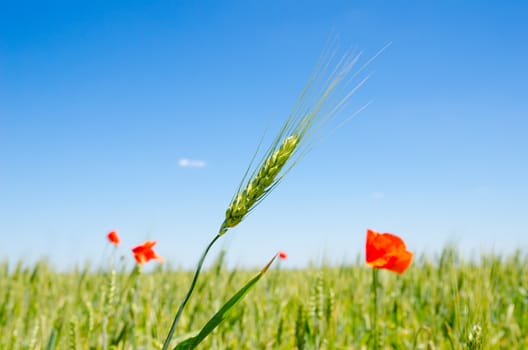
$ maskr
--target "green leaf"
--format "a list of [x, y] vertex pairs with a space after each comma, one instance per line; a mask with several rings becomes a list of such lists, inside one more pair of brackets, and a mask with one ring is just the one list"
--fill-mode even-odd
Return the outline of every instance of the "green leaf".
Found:
[[238, 304], [249, 290], [254, 286], [269, 268], [277, 256], [274, 256], [259, 273], [250, 280], [235, 294], [225, 303], [222, 307], [205, 325], [197, 335], [186, 339], [174, 347], [173, 350], [190, 350], [195, 348], [225, 319], [230, 310]]

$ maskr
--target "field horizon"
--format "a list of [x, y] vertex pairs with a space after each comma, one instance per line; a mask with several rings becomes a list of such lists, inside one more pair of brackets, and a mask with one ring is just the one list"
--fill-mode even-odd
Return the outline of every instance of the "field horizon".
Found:
[[[67, 272], [56, 272], [44, 260], [32, 266], [24, 266], [23, 262], [13, 266], [0, 261], [0, 347], [7, 349], [159, 349], [173, 315], [192, 277], [192, 271], [174, 269], [162, 264], [152, 264], [150, 271], [126, 270], [117, 271], [110, 265], [96, 272], [87, 267]], [[528, 253], [518, 250], [515, 254], [482, 256], [479, 262], [465, 260], [453, 246], [448, 246], [436, 260], [416, 255], [410, 268], [402, 275], [380, 270], [379, 340], [383, 349], [519, 349], [528, 346], [528, 338], [523, 332], [528, 326]], [[339, 266], [313, 266], [300, 269], [286, 269], [286, 262], [276, 262], [264, 277], [218, 328], [199, 348], [206, 349], [370, 349], [372, 320], [370, 305], [371, 271], [358, 256], [356, 263]], [[254, 269], [231, 269], [225, 266], [225, 251], [204, 269], [196, 291], [177, 329], [175, 341], [199, 328], [241, 285], [256, 273]]]

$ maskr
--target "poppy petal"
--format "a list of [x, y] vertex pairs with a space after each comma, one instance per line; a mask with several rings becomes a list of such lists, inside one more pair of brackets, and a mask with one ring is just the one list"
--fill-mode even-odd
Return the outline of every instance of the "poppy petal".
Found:
[[404, 272], [410, 265], [413, 254], [407, 250], [404, 241], [399, 237], [390, 233], [381, 233], [381, 234], [374, 230], [368, 228], [367, 232], [366, 247], [366, 264], [371, 267], [376, 268], [384, 268], [400, 274]]

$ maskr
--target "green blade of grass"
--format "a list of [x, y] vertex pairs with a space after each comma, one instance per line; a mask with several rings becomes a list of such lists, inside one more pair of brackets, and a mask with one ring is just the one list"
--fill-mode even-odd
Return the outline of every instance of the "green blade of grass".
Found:
[[275, 255], [264, 267], [259, 273], [250, 280], [236, 293], [224, 304], [221, 308], [205, 325], [196, 336], [194, 336], [183, 341], [174, 347], [173, 350], [189, 350], [193, 349], [203, 341], [226, 317], [229, 312], [237, 305], [248, 292], [260, 279], [269, 268], [278, 255]]

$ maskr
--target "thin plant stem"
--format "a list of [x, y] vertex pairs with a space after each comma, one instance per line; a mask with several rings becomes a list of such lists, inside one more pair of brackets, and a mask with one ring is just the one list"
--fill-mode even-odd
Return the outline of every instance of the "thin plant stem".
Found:
[[195, 286], [203, 265], [206, 256], [213, 245], [218, 239], [222, 235], [217, 234], [209, 244], [203, 253], [198, 263], [197, 267], [195, 271], [194, 276], [189, 289], [178, 310], [172, 324], [166, 339], [163, 346], [162, 350], [168, 350], [170, 342], [174, 334], [176, 326], [180, 318], [184, 308], [190, 298]]
[[117, 304], [120, 305], [123, 303], [123, 299], [128, 296], [127, 295], [128, 291], [131, 286], [132, 282], [136, 283], [137, 280], [142, 271], [141, 265], [140, 264], [136, 264], [125, 282], [123, 287], [121, 288], [121, 292], [118, 297], [118, 300]]
[[378, 269], [374, 268], [373, 267], [372, 282], [372, 332], [371, 336], [373, 336], [374, 345], [373, 349], [378, 350], [378, 327], [377, 323], [378, 309]]
[[[142, 264], [137, 264], [134, 270], [135, 278], [134, 283], [134, 287], [132, 297], [131, 309], [132, 321], [132, 329], [136, 329], [137, 312], [136, 311], [138, 307], [139, 294], [140, 284], [140, 280], [142, 273]], [[137, 348], [136, 339], [136, 333], [133, 333], [133, 335], [131, 338], [132, 344], [132, 348]]]

